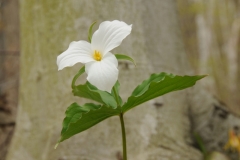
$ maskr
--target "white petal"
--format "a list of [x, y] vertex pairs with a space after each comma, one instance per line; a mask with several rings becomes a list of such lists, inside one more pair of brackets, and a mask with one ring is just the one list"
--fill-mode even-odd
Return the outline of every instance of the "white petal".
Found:
[[57, 60], [58, 70], [62, 70], [63, 68], [72, 66], [79, 62], [83, 63], [87, 63], [93, 61], [95, 61], [92, 56], [92, 52], [90, 43], [89, 43], [85, 41], [75, 41], [71, 43], [70, 42], [69, 48], [64, 52], [57, 57]]
[[91, 45], [93, 50], [98, 50], [103, 53], [103, 55], [107, 53], [121, 44], [122, 40], [127, 36], [129, 35], [132, 29], [132, 25], [128, 25], [124, 22], [115, 20], [111, 22], [110, 21], [106, 21], [101, 23], [98, 30], [93, 34], [92, 39]]
[[118, 67], [118, 62], [116, 58], [113, 54], [109, 52], [110, 53], [105, 54], [105, 55], [101, 61], [97, 61], [88, 63], [85, 65], [85, 70], [88, 75], [87, 79], [88, 81], [99, 89], [104, 91], [108, 91], [110, 94], [112, 88], [116, 82], [118, 78], [118, 72], [117, 65]]

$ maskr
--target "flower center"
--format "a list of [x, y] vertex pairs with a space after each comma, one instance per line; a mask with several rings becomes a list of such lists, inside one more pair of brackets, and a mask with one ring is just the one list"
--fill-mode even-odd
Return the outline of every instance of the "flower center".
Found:
[[101, 61], [102, 57], [101, 53], [99, 51], [95, 50], [93, 56], [94, 59], [98, 61]]

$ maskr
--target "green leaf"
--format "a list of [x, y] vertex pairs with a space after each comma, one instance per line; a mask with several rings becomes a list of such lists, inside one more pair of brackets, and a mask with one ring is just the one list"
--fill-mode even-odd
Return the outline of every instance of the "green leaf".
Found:
[[91, 44], [92, 33], [92, 29], [93, 27], [96, 23], [95, 21], [94, 24], [93, 22], [89, 28], [88, 35], [88, 39]]
[[197, 81], [205, 77], [205, 75], [199, 76], [179, 76], [165, 73], [162, 73], [158, 74], [152, 74], [149, 79], [148, 79], [144, 81], [138, 86], [136, 88], [128, 99], [127, 101], [122, 107], [123, 112], [125, 112], [147, 101], [165, 94], [171, 92], [184, 89], [193, 86], [196, 82]]
[[66, 117], [65, 116], [62, 126], [63, 124], [63, 128], [62, 129], [61, 134], [65, 132], [66, 132], [66, 130], [70, 127], [68, 126], [72, 123], [75, 123], [81, 118], [83, 113], [85, 113], [89, 112], [90, 109], [98, 109], [102, 106], [98, 105], [96, 105], [89, 103], [82, 105], [84, 106], [80, 106], [76, 103], [74, 103], [70, 105], [67, 109], [65, 113]]
[[113, 108], [113, 109], [117, 108], [117, 103], [113, 96], [109, 93], [105, 91], [99, 90], [94, 86], [88, 82], [86, 82], [86, 83], [82, 85], [83, 84], [74, 87], [72, 91], [75, 97], [76, 96], [77, 96], [93, 100], [103, 104], [107, 106], [109, 106]]
[[[132, 94], [132, 96], [136, 96], [136, 97], [141, 95], [145, 93], [149, 88], [149, 85], [153, 82], [158, 82], [162, 81], [165, 77], [165, 73], [161, 73], [159, 74], [152, 74], [149, 79], [146, 80], [142, 82], [142, 84], [136, 87], [134, 90]], [[170, 74], [169, 74], [169, 76], [174, 76]]]
[[76, 80], [77, 80], [77, 78], [85, 72], [85, 66], [83, 66], [74, 77], [72, 81], [72, 86], [71, 84], [72, 88], [73, 89], [74, 89]]
[[102, 121], [112, 116], [115, 116], [120, 114], [121, 110], [120, 108], [115, 109], [109, 108], [103, 105], [103, 106], [90, 103], [85, 104], [82, 106], [80, 106], [76, 103], [72, 103], [68, 108], [65, 113], [66, 116], [63, 121], [63, 127], [61, 133], [61, 137], [59, 141], [57, 142], [59, 143], [73, 136], [74, 135], [86, 130]]
[[207, 150], [206, 149], [203, 141], [202, 138], [198, 133], [194, 132], [193, 134], [198, 146], [199, 147], [201, 152], [203, 153], [204, 157], [208, 156], [207, 155]]
[[134, 60], [130, 57], [126, 55], [120, 54], [114, 54], [117, 59], [120, 60], [126, 60], [131, 61], [136, 67], [136, 64]]

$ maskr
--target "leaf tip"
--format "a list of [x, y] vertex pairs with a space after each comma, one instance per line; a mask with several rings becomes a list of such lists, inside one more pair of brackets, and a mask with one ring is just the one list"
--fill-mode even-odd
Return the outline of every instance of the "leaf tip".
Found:
[[201, 78], [204, 78], [210, 75], [208, 74], [204, 75], [201, 75]]
[[54, 147], [55, 150], [58, 146], [59, 144], [59, 141]]

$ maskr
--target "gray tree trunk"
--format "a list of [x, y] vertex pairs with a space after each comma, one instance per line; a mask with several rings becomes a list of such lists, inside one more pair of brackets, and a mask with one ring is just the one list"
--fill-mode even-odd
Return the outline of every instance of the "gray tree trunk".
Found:
[[240, 71], [238, 58], [240, 54], [239, 50], [240, 22], [240, 1], [238, 0], [233, 1], [223, 0], [213, 0], [209, 1], [199, 0], [194, 0], [197, 7], [202, 7], [201, 11], [196, 11], [196, 25], [197, 35], [199, 50], [199, 55], [197, 61], [199, 64], [199, 72], [206, 72], [210, 73], [211, 77], [204, 83], [214, 95], [226, 103], [229, 109], [235, 112], [240, 116], [240, 109], [239, 105], [240, 101], [240, 90], [239, 79], [238, 79]]
[[[70, 85], [72, 77], [81, 66], [80, 64], [57, 73], [56, 57], [67, 48], [70, 42], [74, 40], [87, 39], [87, 30], [91, 23], [96, 20], [100, 23], [101, 21], [118, 19], [134, 25], [131, 35], [112, 53], [125, 53], [134, 58], [137, 63], [137, 68], [126, 62], [119, 62], [121, 90], [121, 94], [125, 100], [136, 86], [154, 72], [170, 72], [176, 74], [194, 74], [186, 57], [179, 28], [175, 0], [154, 0], [150, 1], [142, 0], [118, 0], [112, 1], [100, 0], [96, 1], [92, 0], [47, 1], [39, 1], [21, 0], [21, 43], [22, 41], [20, 100], [16, 132], [8, 155], [7, 160], [111, 160], [121, 160], [122, 147], [121, 142], [121, 129], [118, 117], [113, 117], [70, 139], [60, 144], [56, 151], [53, 148], [59, 137], [65, 109], [74, 101], [82, 104], [87, 101], [72, 96]], [[201, 135], [208, 149], [221, 150], [227, 139], [227, 133], [233, 122], [240, 122], [236, 118], [223, 109], [221, 104], [198, 85], [195, 87], [187, 90], [175, 92], [144, 104], [132, 110], [125, 114], [128, 152], [129, 160], [198, 160], [203, 159], [203, 155], [195, 148], [192, 133], [196, 131]], [[79, 81], [84, 82], [84, 77]]]

